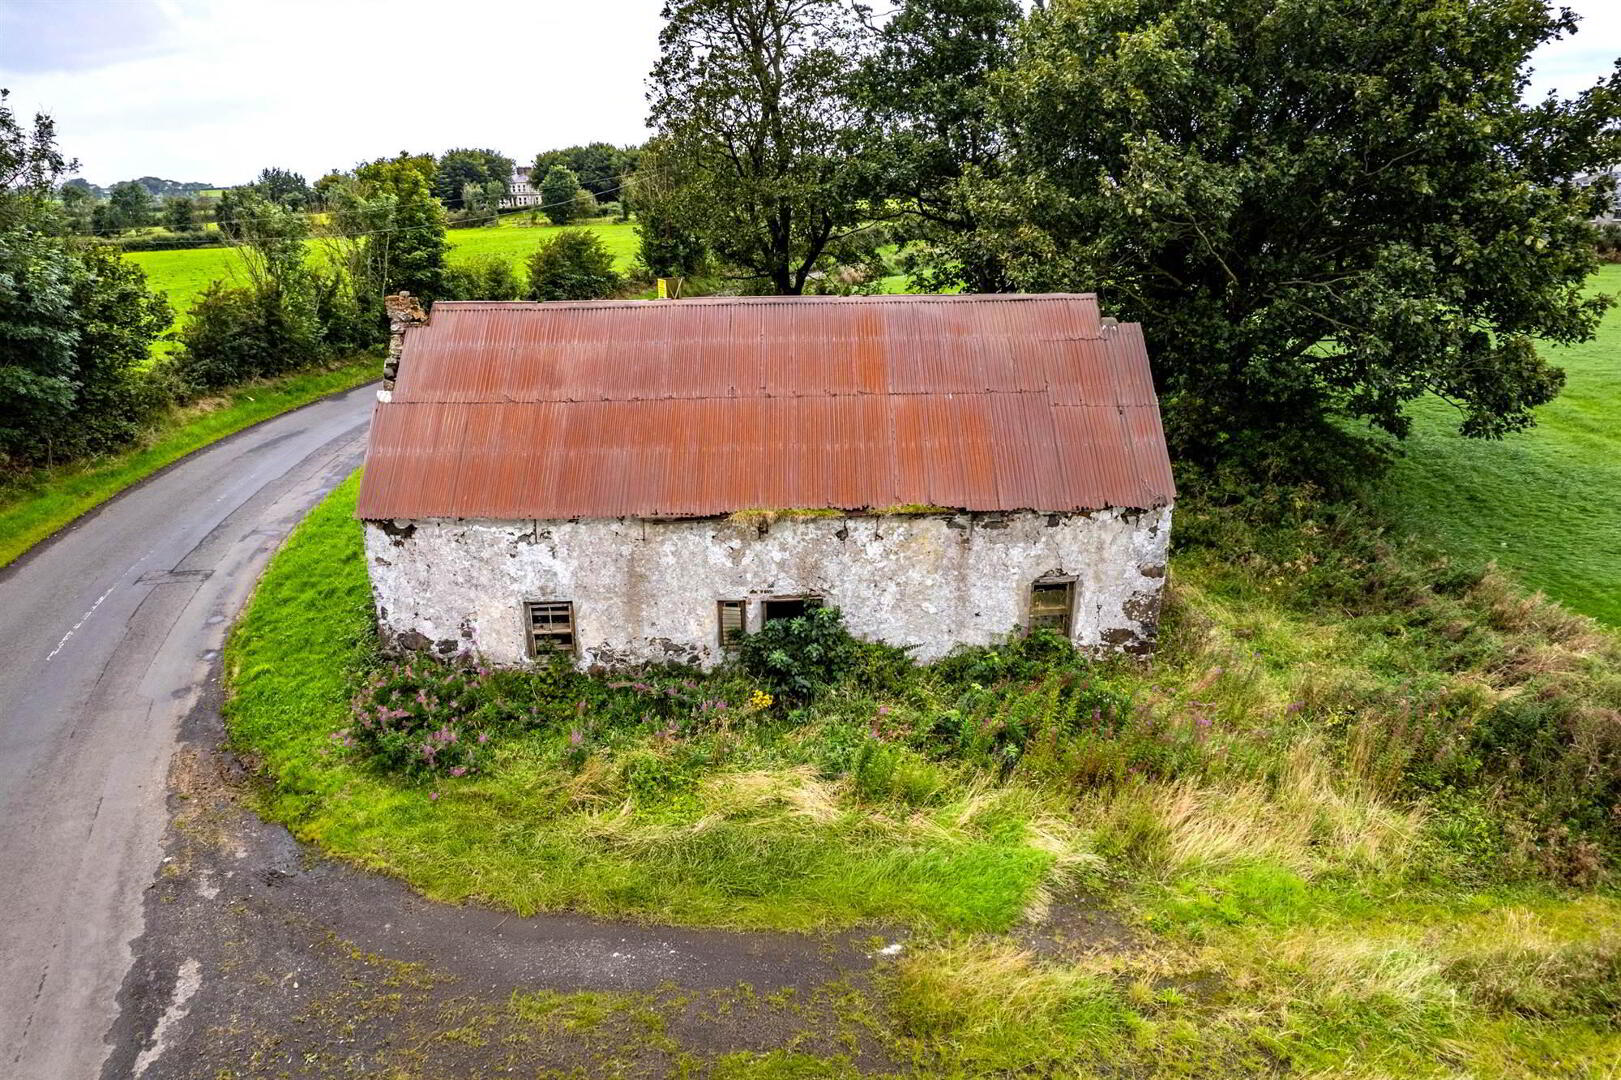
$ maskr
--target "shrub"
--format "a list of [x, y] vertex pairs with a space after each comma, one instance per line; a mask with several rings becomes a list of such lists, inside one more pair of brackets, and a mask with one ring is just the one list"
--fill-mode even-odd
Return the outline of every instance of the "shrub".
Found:
[[150, 344], [169, 324], [170, 310], [163, 297], [148, 290], [143, 272], [104, 245], [68, 240], [25, 229], [0, 233], [0, 464], [49, 463], [117, 448], [133, 440], [147, 414], [165, 402], [160, 383], [150, 379], [143, 370]]
[[251, 287], [229, 287], [218, 281], [209, 284], [194, 304], [178, 335], [182, 348], [173, 361], [173, 369], [180, 381], [193, 391], [209, 391], [249, 379], [274, 375], [316, 362], [325, 356], [319, 323], [314, 317], [287, 310], [276, 290]]
[[613, 268], [613, 258], [595, 233], [585, 230], [565, 229], [542, 241], [528, 260], [529, 283], [528, 298], [536, 300], [588, 300], [609, 297], [621, 286], [620, 278]]
[[519, 299], [522, 287], [518, 274], [511, 260], [492, 255], [485, 255], [449, 265], [445, 270], [444, 279], [446, 298], [458, 300], [479, 300], [510, 301]]
[[462, 776], [476, 768], [491, 736], [491, 729], [514, 718], [509, 703], [490, 693], [484, 670], [470, 672], [436, 663], [424, 657], [415, 657], [400, 663], [381, 666], [361, 687], [352, 700], [350, 726], [334, 735], [334, 739], [382, 767], [415, 776]]
[[858, 654], [857, 645], [844, 627], [841, 614], [834, 608], [815, 608], [796, 618], [769, 622], [759, 631], [745, 637], [739, 651], [739, 660], [743, 668], [766, 684], [777, 698], [792, 704], [803, 704], [813, 699], [822, 691], [838, 682], [855, 664]]

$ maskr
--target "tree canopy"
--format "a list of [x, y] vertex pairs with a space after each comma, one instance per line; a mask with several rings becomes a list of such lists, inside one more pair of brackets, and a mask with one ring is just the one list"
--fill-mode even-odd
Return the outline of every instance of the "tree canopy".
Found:
[[577, 177], [571, 170], [562, 165], [553, 165], [544, 175], [537, 186], [541, 210], [553, 224], [562, 225], [570, 223], [580, 217], [582, 206], [577, 196], [582, 190]]
[[286, 209], [298, 211], [307, 209], [312, 199], [311, 189], [302, 175], [292, 171], [269, 166], [261, 171], [254, 185], [265, 199]]
[[56, 460], [108, 448], [130, 439], [151, 401], [140, 374], [152, 340], [167, 327], [171, 315], [165, 299], [147, 289], [143, 272], [107, 247], [57, 235], [59, 222], [47, 196], [69, 163], [58, 150], [50, 118], [38, 115], [30, 128], [18, 122], [0, 90], [0, 465]]
[[1018, 0], [906, 0], [876, 32], [876, 45], [859, 73], [857, 88], [882, 147], [877, 156], [886, 168], [880, 179], [882, 195], [906, 211], [896, 222], [896, 239], [921, 244], [925, 257], [914, 266], [914, 278], [928, 290], [959, 283], [977, 291], [998, 291], [1008, 287], [1006, 276], [993, 258], [958, 238], [971, 236], [977, 223], [961, 182], [966, 172], [979, 177], [996, 176], [1006, 140], [991, 111], [991, 79], [1012, 57], [1012, 35], [1022, 17]]
[[877, 136], [863, 115], [856, 78], [863, 42], [862, 9], [847, 0], [670, 0], [665, 4], [660, 57], [650, 78], [651, 123], [662, 147], [660, 163], [689, 210], [688, 228], [730, 267], [777, 293], [801, 294], [812, 274], [840, 261], [843, 245], [871, 221], [878, 189]]
[[1464, 6], [1448, 0], [1055, 0], [1022, 27], [1011, 64], [996, 77], [995, 115], [1011, 151], [1001, 177], [979, 177], [971, 201], [978, 227], [961, 242], [1005, 267], [1011, 286], [1029, 291], [1096, 289], [1109, 313], [1144, 322], [1174, 442], [1183, 455], [1220, 456], [1281, 429], [1327, 432], [1328, 417], [1357, 417], [1398, 435], [1407, 431], [1406, 403], [1431, 392], [1457, 405], [1464, 434], [1493, 437], [1525, 427], [1563, 381], [1532, 344], [1589, 339], [1610, 300], [1582, 292], [1595, 263], [1590, 219], [1606, 196], [1576, 179], [1620, 158], [1621, 76], [1568, 101], [1523, 102], [1528, 60], [1536, 46], [1574, 28], [1574, 19], [1535, 0]]
[[533, 176], [544, 177], [556, 166], [566, 168], [576, 176], [579, 186], [590, 192], [601, 203], [618, 198], [625, 177], [637, 167], [638, 150], [631, 147], [620, 147], [604, 142], [595, 142], [588, 144], [547, 151], [538, 154], [534, 162]]
[[503, 193], [514, 169], [513, 160], [493, 150], [485, 149], [451, 149], [439, 158], [432, 185], [433, 194], [452, 210], [466, 209], [465, 200], [469, 186], [482, 198], [491, 191], [491, 185], [499, 185]]

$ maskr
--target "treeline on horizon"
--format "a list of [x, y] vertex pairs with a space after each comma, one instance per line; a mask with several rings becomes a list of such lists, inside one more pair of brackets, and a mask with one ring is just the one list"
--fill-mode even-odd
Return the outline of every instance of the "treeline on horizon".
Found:
[[[61, 227], [77, 235], [98, 237], [130, 250], [166, 250], [229, 243], [241, 238], [233, 225], [249, 201], [265, 199], [291, 211], [325, 214], [334, 190], [353, 178], [353, 170], [332, 170], [312, 183], [297, 171], [266, 166], [251, 183], [224, 187], [198, 182], [180, 182], [149, 176], [119, 182], [104, 188], [77, 177], [61, 182], [54, 194], [61, 208]], [[534, 185], [549, 192], [541, 207], [514, 207], [520, 213], [542, 214], [555, 225], [608, 214], [629, 218], [622, 193], [626, 178], [635, 168], [640, 148], [599, 142], [539, 152], [532, 160]], [[439, 155], [402, 152], [399, 157], [422, 161], [431, 168], [430, 188], [447, 210], [450, 227], [494, 224], [515, 172], [516, 161], [491, 149], [457, 148]]]

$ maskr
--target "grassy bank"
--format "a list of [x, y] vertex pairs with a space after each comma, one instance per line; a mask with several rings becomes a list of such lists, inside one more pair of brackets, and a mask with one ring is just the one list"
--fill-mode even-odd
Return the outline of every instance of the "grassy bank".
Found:
[[[1621, 424], [1616, 423], [1621, 395], [1621, 309], [1610, 310], [1596, 340], [1579, 346], [1549, 350], [1550, 359], [1567, 371], [1567, 387], [1555, 401], [1538, 411], [1536, 428], [1495, 442], [1458, 438], [1455, 411], [1435, 399], [1420, 402], [1407, 453], [1381, 485], [1391, 517], [1439, 535], [1456, 553], [1496, 561], [1520, 580], [1576, 610], [1621, 627]], [[1621, 293], [1621, 265], [1602, 267], [1591, 287], [1605, 293]]]
[[157, 425], [143, 445], [128, 451], [70, 465], [32, 470], [0, 481], [0, 567], [11, 562], [38, 542], [126, 488], [189, 453], [255, 423], [376, 378], [380, 361], [368, 356], [334, 369], [298, 374], [238, 388], [219, 398], [172, 412]]
[[[1390, 545], [1350, 508], [1288, 513], [1183, 508], [1164, 644], [1153, 669], [1087, 661], [1032, 646], [982, 651], [925, 670], [889, 662], [880, 651], [804, 709], [761, 705], [762, 684], [737, 671], [701, 677], [652, 672], [614, 684], [395, 665], [374, 657], [352, 479], [308, 519], [272, 564], [227, 650], [231, 739], [264, 766], [263, 809], [330, 852], [399, 876], [435, 899], [477, 899], [523, 912], [563, 908], [663, 922], [800, 930], [867, 924], [910, 931], [907, 947], [842, 1008], [895, 1061], [930, 1075], [1115, 1075], [1600, 1076], [1621, 1057], [1621, 908], [1612, 895], [1621, 644], [1591, 622], [1527, 598], [1504, 579]], [[381, 680], [416, 688], [470, 750], [466, 774], [381, 767], [352, 745]], [[857, 1075], [849, 1060], [799, 1061], [782, 1075]]]

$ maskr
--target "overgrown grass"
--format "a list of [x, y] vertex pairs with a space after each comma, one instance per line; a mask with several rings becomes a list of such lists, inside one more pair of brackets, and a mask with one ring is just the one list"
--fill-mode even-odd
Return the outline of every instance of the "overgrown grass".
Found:
[[[1455, 410], [1434, 399], [1418, 403], [1414, 434], [1395, 470], [1379, 484], [1392, 518], [1443, 538], [1459, 555], [1496, 561], [1520, 580], [1576, 610], [1621, 627], [1621, 424], [1617, 424], [1617, 404], [1621, 399], [1621, 309], [1610, 310], [1596, 340], [1579, 346], [1550, 350], [1550, 358], [1567, 371], [1567, 387], [1555, 401], [1538, 411], [1536, 428], [1495, 442], [1458, 438]], [[1591, 283], [1594, 291], [1621, 293], [1621, 265], [1604, 266]]]
[[[346, 746], [359, 674], [376, 669], [352, 480], [312, 515], [273, 563], [228, 649], [230, 735], [265, 768], [264, 809], [332, 852], [402, 877], [433, 898], [482, 900], [523, 912], [562, 908], [666, 922], [802, 930], [868, 923], [911, 930], [904, 952], [882, 966], [863, 1023], [890, 1058], [923, 1075], [1601, 1076], [1621, 1058], [1621, 906], [1613, 897], [1621, 721], [1621, 643], [1592, 622], [1526, 596], [1505, 580], [1391, 540], [1357, 510], [1293, 500], [1235, 508], [1183, 507], [1163, 644], [1153, 668], [1089, 663], [1033, 646], [973, 652], [920, 672], [872, 655], [801, 710], [746, 708], [756, 683], [734, 671], [692, 683], [709, 708], [654, 716], [654, 702], [686, 677], [651, 673], [626, 686], [575, 693], [536, 676], [532, 722], [489, 721], [489, 753], [465, 776], [387, 772]], [[548, 1016], [595, 1017], [604, 1001], [568, 996], [538, 1002]], [[1109, 908], [1118, 932], [1066, 931], [1068, 913]], [[804, 1059], [787, 1075], [854, 1075], [849, 1060]]]
[[131, 485], [189, 453], [255, 423], [376, 378], [379, 368], [377, 359], [368, 356], [333, 369], [301, 373], [237, 388], [224, 396], [172, 411], [156, 426], [143, 445], [130, 450], [68, 465], [36, 469], [6, 477], [0, 484], [0, 567], [14, 560], [33, 545]]

